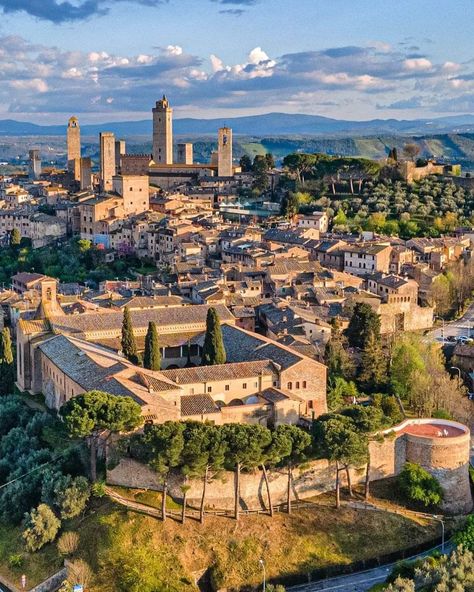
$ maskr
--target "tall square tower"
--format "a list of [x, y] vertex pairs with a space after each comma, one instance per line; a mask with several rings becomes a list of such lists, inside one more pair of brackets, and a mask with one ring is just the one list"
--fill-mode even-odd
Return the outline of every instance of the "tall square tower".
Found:
[[112, 179], [116, 172], [115, 147], [115, 135], [111, 132], [103, 132], [99, 134], [100, 142], [100, 187], [102, 191], [112, 191], [113, 183]]
[[193, 143], [177, 143], [177, 163], [189, 165], [193, 164]]
[[157, 101], [155, 108], [152, 109], [153, 115], [153, 151], [152, 158], [156, 164], [165, 164], [169, 165], [173, 164], [173, 143], [172, 120], [173, 109], [171, 107], [165, 95], [161, 100]]
[[224, 127], [218, 129], [218, 177], [233, 177], [233, 168], [232, 163], [233, 159], [232, 154], [232, 128]]
[[78, 119], [73, 116], [68, 120], [67, 135], [67, 167], [69, 172], [73, 174], [76, 181], [80, 181], [80, 164], [81, 152], [80, 129]]
[[40, 151], [37, 149], [29, 150], [29, 160], [28, 175], [30, 180], [36, 180], [40, 178], [42, 168], [41, 163]]

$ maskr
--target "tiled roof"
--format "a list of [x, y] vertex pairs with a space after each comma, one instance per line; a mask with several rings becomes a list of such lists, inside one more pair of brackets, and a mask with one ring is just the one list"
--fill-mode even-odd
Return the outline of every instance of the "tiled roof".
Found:
[[[174, 307], [144, 310], [131, 310], [132, 324], [135, 330], [146, 329], [150, 321], [154, 321], [159, 328], [192, 324], [205, 324], [208, 309], [208, 305], [195, 305], [191, 306]], [[50, 318], [53, 327], [62, 333], [75, 333], [109, 331], [120, 331], [124, 314], [119, 310], [117, 313], [95, 313], [79, 315], [59, 316], [54, 316]], [[218, 304], [215, 307], [221, 322], [233, 321], [234, 317], [224, 305]]]
[[228, 363], [261, 360], [270, 360], [285, 369], [301, 361], [303, 358], [296, 353], [270, 340], [230, 325], [223, 325], [222, 330]]
[[181, 397], [181, 416], [189, 416], [220, 413], [220, 411], [218, 407], [210, 396], [206, 394], [200, 394], [196, 395], [190, 395]]
[[103, 390], [112, 394], [133, 396], [133, 393], [121, 385], [113, 376], [128, 366], [111, 352], [104, 351], [104, 355], [110, 359], [110, 365], [105, 366], [98, 363], [82, 346], [87, 348], [87, 344], [63, 335], [58, 335], [42, 343], [39, 348], [54, 364], [61, 371], [87, 391], [95, 389]]
[[230, 363], [219, 365], [165, 370], [161, 372], [164, 377], [178, 384], [188, 384], [211, 381], [222, 380], [228, 380], [254, 377], [262, 373], [268, 375], [276, 372], [270, 361], [270, 359], [255, 361], [246, 361], [235, 363]]

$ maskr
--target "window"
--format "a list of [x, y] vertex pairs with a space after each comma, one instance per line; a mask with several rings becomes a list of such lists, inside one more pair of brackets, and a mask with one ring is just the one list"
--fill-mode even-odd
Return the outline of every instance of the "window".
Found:
[[242, 386], [242, 387], [244, 390], [247, 389], [247, 383], [243, 383]]
[[230, 389], [230, 385], [225, 385], [225, 391], [229, 391]]
[[292, 390], [292, 382], [288, 382], [287, 384], [287, 388], [288, 390]]
[[300, 387], [300, 383], [301, 382], [297, 381], [295, 387], [297, 389], [301, 388]]
[[207, 392], [210, 393], [212, 392], [212, 386], [208, 386], [207, 388]]

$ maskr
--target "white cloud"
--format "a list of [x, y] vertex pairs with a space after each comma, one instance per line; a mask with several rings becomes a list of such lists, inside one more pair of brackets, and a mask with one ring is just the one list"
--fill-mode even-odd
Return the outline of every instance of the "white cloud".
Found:
[[48, 91], [48, 87], [47, 83], [43, 80], [38, 78], [27, 80], [14, 80], [10, 82], [11, 87], [18, 90], [32, 90], [40, 93], [44, 93]]
[[406, 70], [411, 71], [424, 71], [429, 70], [434, 66], [429, 59], [423, 58], [412, 58], [404, 60], [404, 66]]

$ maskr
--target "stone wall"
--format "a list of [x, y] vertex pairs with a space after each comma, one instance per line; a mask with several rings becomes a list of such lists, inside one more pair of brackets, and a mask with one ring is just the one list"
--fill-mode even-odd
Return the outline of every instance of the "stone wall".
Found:
[[[431, 438], [414, 436], [401, 431], [411, 423], [429, 422], [442, 424], [442, 420], [408, 420], [391, 430], [387, 430], [379, 441], [370, 441], [370, 481], [398, 475], [407, 461], [421, 465], [438, 479], [444, 491], [443, 512], [457, 514], [470, 512], [472, 506], [468, 469], [469, 465], [470, 434], [466, 427], [463, 436], [448, 438]], [[302, 499], [335, 490], [335, 469], [325, 460], [316, 460], [294, 470], [293, 491], [294, 499]], [[107, 484], [143, 489], [161, 490], [161, 484], [156, 474], [146, 466], [128, 458], [123, 458], [117, 466], [107, 472]], [[241, 475], [241, 507], [251, 509], [261, 509], [266, 507], [267, 499], [265, 485], [261, 471]], [[234, 473], [226, 472], [207, 486], [207, 505], [212, 508], [229, 509], [233, 508], [234, 490]], [[287, 474], [284, 469], [269, 471], [269, 482], [274, 503], [286, 502]], [[202, 480], [189, 480], [188, 500], [192, 504], [198, 504], [202, 493]], [[182, 478], [178, 475], [173, 475], [170, 481], [170, 495], [178, 500], [182, 498]], [[353, 483], [363, 482], [365, 477], [365, 467], [351, 471]], [[446, 423], [460, 426], [453, 422]], [[342, 475], [343, 483], [346, 476]]]

